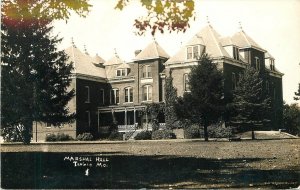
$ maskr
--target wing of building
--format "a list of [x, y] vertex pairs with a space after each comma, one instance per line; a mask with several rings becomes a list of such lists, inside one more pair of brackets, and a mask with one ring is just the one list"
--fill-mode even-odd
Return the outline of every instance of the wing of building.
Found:
[[[188, 75], [192, 66], [198, 64], [198, 59], [203, 53], [207, 53], [224, 73], [225, 83], [224, 81], [225, 96], [230, 96], [233, 90], [236, 86], [243, 69], [247, 66], [251, 66], [259, 70], [263, 77], [264, 93], [269, 94], [272, 100], [272, 119], [271, 126], [274, 130], [280, 128], [282, 124], [282, 78], [283, 74], [276, 68], [275, 59], [270, 53], [255, 42], [242, 28], [232, 36], [222, 37], [209, 23], [196, 34], [184, 45], [180, 49], [174, 56], [170, 57], [158, 42], [154, 40], [141, 50], [135, 51], [135, 58], [130, 62], [125, 62], [115, 53], [109, 60], [105, 61], [99, 56], [91, 56], [87, 53], [83, 53], [73, 45], [65, 50], [74, 66], [73, 79], [70, 89], [74, 88], [77, 94], [69, 104], [70, 111], [76, 112], [77, 117], [73, 123], [63, 125], [59, 128], [40, 124], [38, 128], [38, 140], [44, 140], [46, 135], [59, 132], [69, 134], [75, 138], [78, 134], [89, 132], [98, 137], [104, 136], [108, 134], [110, 128], [113, 124], [117, 125], [120, 132], [131, 131], [138, 129], [151, 129], [151, 116], [144, 113], [145, 104], [155, 102], [164, 102], [164, 88], [165, 78], [169, 70], [172, 69], [173, 83], [177, 90], [178, 96], [182, 96], [184, 92], [189, 92]], [[164, 114], [158, 116], [160, 125], [164, 127]]]

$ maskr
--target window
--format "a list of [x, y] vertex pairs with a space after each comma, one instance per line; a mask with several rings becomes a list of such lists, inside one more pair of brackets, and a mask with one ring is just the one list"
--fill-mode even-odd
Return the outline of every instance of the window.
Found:
[[119, 89], [112, 89], [111, 92], [110, 103], [113, 104], [118, 104], [119, 102]]
[[104, 105], [105, 99], [105, 98], [104, 95], [105, 97], [104, 93], [104, 89], [100, 89], [100, 104]]
[[193, 46], [187, 47], [187, 59], [198, 59], [200, 55], [200, 50], [199, 52], [200, 48], [199, 45], [197, 45]]
[[255, 62], [256, 70], [260, 70], [260, 61], [258, 57], [255, 57]]
[[90, 91], [89, 86], [85, 86], [85, 103], [90, 103]]
[[232, 90], [235, 90], [236, 88], [236, 77], [235, 73], [232, 73]]
[[50, 123], [46, 123], [46, 128], [51, 128], [51, 124]]
[[269, 93], [269, 83], [270, 82], [266, 81], [266, 91], [268, 95]]
[[151, 85], [147, 85], [143, 87], [143, 101], [151, 101], [152, 99], [152, 86]]
[[233, 46], [233, 58], [237, 60], [239, 60], [239, 49], [237, 47]]
[[126, 76], [127, 76], [128, 72], [127, 73], [127, 69], [119, 69], [115, 72], [118, 72], [116, 73], [117, 77]]
[[188, 74], [184, 74], [184, 90], [185, 92], [190, 91], [189, 79]]
[[91, 124], [90, 117], [90, 111], [86, 111], [85, 120], [86, 123], [89, 128], [90, 126], [90, 122]]
[[125, 102], [128, 103], [133, 102], [133, 88], [132, 87], [128, 87], [126, 88], [125, 89]]
[[145, 65], [144, 67], [143, 65], [143, 69], [142, 72], [143, 70], [142, 77], [145, 78], [151, 78], [152, 77], [151, 66], [149, 65]]
[[275, 70], [275, 66], [274, 59], [270, 59], [270, 69], [274, 71]]
[[198, 59], [199, 57], [199, 47], [198, 46], [194, 46], [193, 49], [193, 57], [194, 59]]

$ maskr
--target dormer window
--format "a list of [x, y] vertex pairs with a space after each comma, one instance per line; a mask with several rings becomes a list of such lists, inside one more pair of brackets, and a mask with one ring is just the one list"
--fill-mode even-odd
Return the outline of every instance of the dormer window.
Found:
[[273, 72], [275, 70], [275, 66], [274, 59], [270, 59], [270, 68]]
[[151, 66], [149, 65], [145, 65], [144, 67], [143, 65], [142, 73], [142, 77], [145, 78], [152, 78]]
[[255, 64], [256, 70], [260, 70], [260, 61], [258, 57], [255, 57]]
[[127, 76], [128, 74], [128, 69], [118, 69], [116, 72], [116, 76], [118, 77]]
[[198, 59], [200, 55], [200, 45], [195, 45], [193, 46], [188, 46], [187, 49], [187, 59]]
[[239, 60], [239, 51], [238, 47], [233, 46], [233, 57], [234, 59]]

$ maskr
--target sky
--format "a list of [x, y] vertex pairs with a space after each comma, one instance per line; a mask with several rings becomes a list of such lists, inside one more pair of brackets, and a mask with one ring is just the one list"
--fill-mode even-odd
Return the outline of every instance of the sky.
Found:
[[[161, 34], [157, 32], [155, 36], [156, 41], [161, 45], [170, 56], [173, 56], [181, 47], [207, 24], [207, 18], [214, 29], [222, 36], [230, 36], [239, 30], [239, 21], [244, 31], [256, 42], [264, 49], [268, 51], [275, 59], [275, 66], [280, 72], [284, 73], [283, 80], [283, 99], [288, 103], [294, 103], [294, 92], [297, 91], [300, 78], [300, 0], [195, 0], [195, 6], [196, 20], [190, 22], [190, 28], [184, 33], [169, 33]], [[148, 31], [145, 35], [139, 36], [134, 33], [134, 19], [144, 15], [147, 11], [141, 5], [139, 0], [130, 0], [130, 4], [121, 11], [114, 9], [118, 0], [89, 0], [93, 7], [86, 18], [80, 18], [77, 14], [72, 14], [71, 18], [67, 21], [56, 21], [54, 24], [54, 32], [64, 39], [58, 48], [63, 49], [71, 46], [71, 38], [73, 38], [75, 44], [79, 49], [84, 50], [84, 45], [91, 56], [97, 54], [107, 60], [117, 52], [121, 59], [128, 61], [134, 60], [134, 51], [145, 48], [153, 40], [153, 36]]]

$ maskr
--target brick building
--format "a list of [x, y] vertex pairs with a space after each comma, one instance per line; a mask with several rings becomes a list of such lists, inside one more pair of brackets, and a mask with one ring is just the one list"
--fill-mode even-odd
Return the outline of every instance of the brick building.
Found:
[[[188, 78], [188, 74], [192, 65], [197, 65], [197, 59], [201, 54], [206, 53], [210, 55], [214, 62], [218, 63], [218, 67], [223, 70], [225, 81], [224, 80], [225, 96], [231, 96], [232, 91], [235, 87], [244, 68], [249, 65], [258, 69], [263, 77], [264, 93], [269, 94], [272, 100], [272, 118], [271, 129], [279, 129], [282, 125], [282, 78], [283, 74], [278, 71], [275, 66], [275, 60], [266, 50], [261, 47], [240, 28], [238, 32], [229, 37], [223, 37], [218, 34], [209, 23], [187, 42], [174, 56], [170, 57], [164, 50], [155, 40], [142, 50], [135, 51], [135, 57], [132, 62], [124, 62], [116, 53], [109, 60], [105, 61], [97, 55], [94, 58], [87, 53], [84, 53], [74, 46], [69, 47], [66, 51], [74, 65], [73, 79], [70, 87], [75, 89], [76, 95], [69, 104], [70, 112], [76, 112], [76, 120], [72, 123], [57, 127], [47, 126], [47, 124], [38, 123], [33, 128], [33, 141], [37, 133], [37, 140], [44, 140], [46, 135], [59, 132], [68, 134], [74, 137], [83, 132], [91, 132], [95, 135], [102, 135], [108, 132], [108, 128], [113, 121], [117, 122], [120, 131], [126, 131], [135, 128], [147, 128], [151, 118], [140, 111], [145, 108], [144, 104], [154, 102], [164, 102], [164, 86], [166, 74], [172, 69], [173, 82], [177, 90], [177, 95], [182, 96], [184, 92], [189, 91]], [[158, 120], [163, 126], [164, 120], [163, 115]]]

